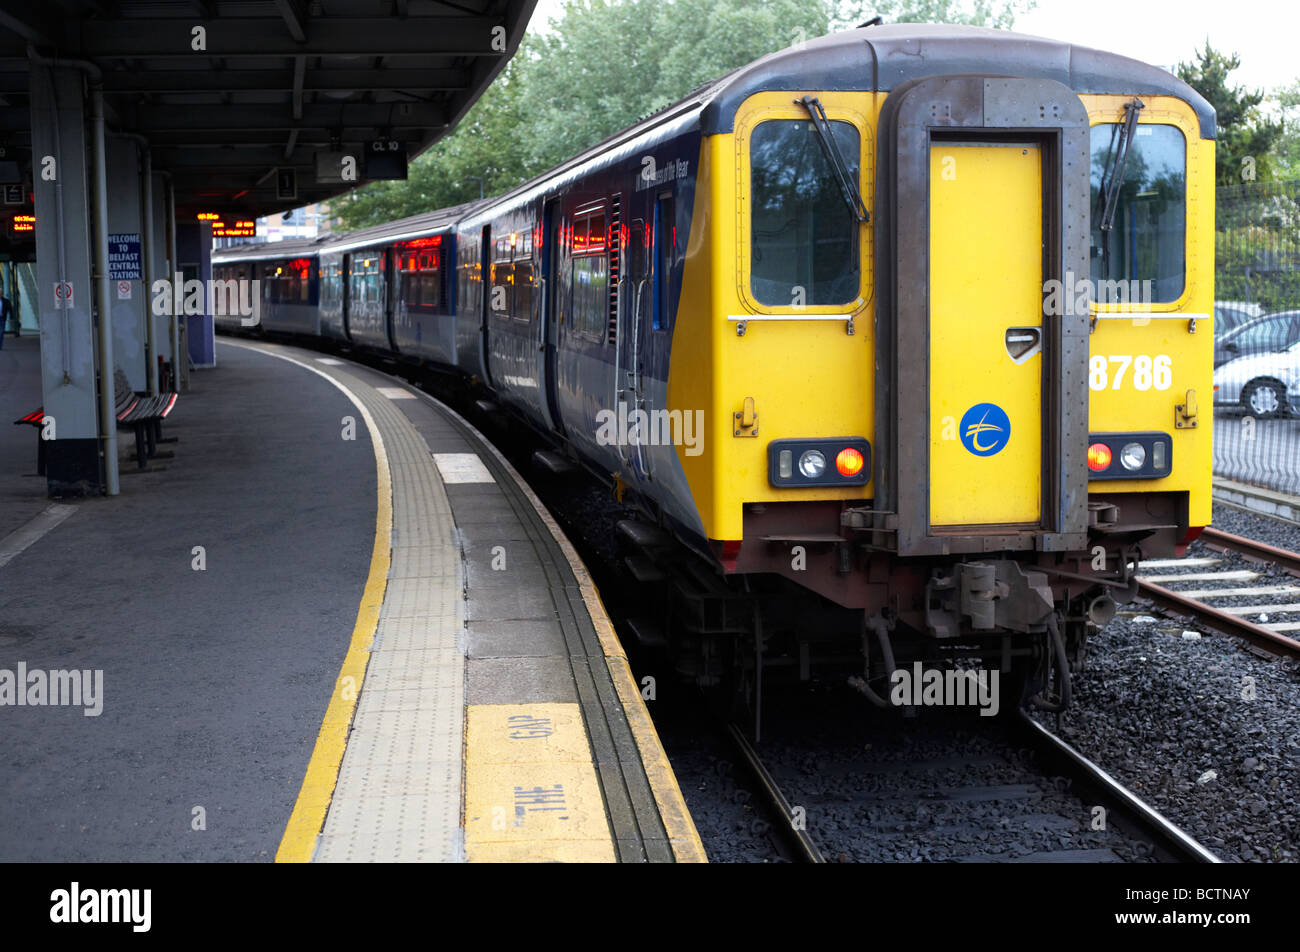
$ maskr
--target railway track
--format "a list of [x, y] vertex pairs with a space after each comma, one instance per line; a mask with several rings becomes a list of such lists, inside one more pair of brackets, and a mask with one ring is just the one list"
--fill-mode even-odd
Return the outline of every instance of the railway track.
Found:
[[[1256, 584], [1263, 574], [1253, 568], [1222, 568], [1224, 559], [1209, 556], [1184, 559], [1150, 560], [1138, 564], [1138, 591], [1152, 603], [1174, 613], [1190, 616], [1207, 628], [1237, 637], [1276, 656], [1300, 659], [1300, 643], [1293, 633], [1300, 632], [1300, 584], [1266, 578], [1265, 584]], [[1237, 557], [1250, 566], [1274, 566], [1276, 571], [1300, 579], [1300, 554], [1207, 527], [1201, 537], [1201, 543], [1212, 552]]]
[[[946, 755], [913, 761], [873, 761], [869, 756], [857, 765], [856, 793], [837, 797], [815, 792], [797, 778], [784, 788], [739, 727], [728, 725], [730, 739], [772, 819], [772, 829], [784, 842], [783, 854], [796, 862], [860, 859], [859, 845], [845, 840], [857, 836], [876, 841], [871, 846], [904, 861], [997, 862], [1123, 862], [1135, 859], [1161, 862], [1218, 863], [1217, 857], [1083, 755], [1021, 711], [1007, 723], [981, 730], [972, 752], [970, 738], [960, 739]], [[1004, 842], [1027, 836], [1055, 845], [1015, 855], [1002, 849]], [[865, 815], [865, 822], [845, 824], [844, 814]]]

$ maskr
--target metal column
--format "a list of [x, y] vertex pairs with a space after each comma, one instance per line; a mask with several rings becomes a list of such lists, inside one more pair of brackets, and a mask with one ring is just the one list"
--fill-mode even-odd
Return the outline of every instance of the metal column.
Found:
[[[106, 270], [98, 288], [92, 282], [92, 247], [106, 255], [106, 190], [101, 177], [92, 207], [88, 187], [85, 97], [82, 72], [74, 64], [53, 66], [33, 54], [30, 73], [34, 183], [38, 216], [36, 239], [41, 341], [43, 406], [54, 435], [47, 448], [47, 485], [51, 496], [117, 491], [116, 432], [112, 341], [107, 319], [97, 328], [92, 318], [93, 296], [106, 290]], [[102, 137], [96, 136], [94, 172], [104, 175]], [[92, 245], [89, 226], [94, 212], [97, 241]], [[100, 298], [102, 313], [107, 317], [106, 299]], [[94, 129], [102, 131], [102, 110]], [[102, 371], [97, 392], [96, 363]]]

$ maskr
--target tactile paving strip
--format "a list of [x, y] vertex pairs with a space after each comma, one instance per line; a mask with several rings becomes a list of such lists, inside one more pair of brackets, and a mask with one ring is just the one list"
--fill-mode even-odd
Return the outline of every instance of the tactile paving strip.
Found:
[[464, 732], [464, 583], [459, 541], [439, 472], [424, 440], [405, 415], [393, 407], [393, 396], [333, 367], [328, 371], [354, 392], [370, 411], [382, 433], [392, 477], [393, 527], [392, 563], [383, 605], [339, 777], [314, 857], [314, 861], [455, 861], [464, 859], [461, 813], [462, 743]]

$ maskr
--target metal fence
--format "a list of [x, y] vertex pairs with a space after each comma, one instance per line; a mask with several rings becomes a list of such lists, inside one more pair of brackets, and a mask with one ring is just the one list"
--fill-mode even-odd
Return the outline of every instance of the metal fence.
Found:
[[1300, 496], [1300, 181], [1220, 186], [1217, 196], [1215, 245], [1216, 253], [1214, 474]]

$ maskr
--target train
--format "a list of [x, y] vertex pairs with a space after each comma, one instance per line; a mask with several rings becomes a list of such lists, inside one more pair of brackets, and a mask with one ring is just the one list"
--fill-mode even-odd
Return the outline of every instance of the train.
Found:
[[[1215, 110], [1169, 72], [1125, 57], [1043, 38], [978, 27], [897, 24], [848, 29], [768, 55], [707, 85], [504, 195], [318, 241], [240, 246], [213, 254], [217, 280], [261, 280], [260, 332], [376, 353], [437, 372], [536, 431], [554, 458], [592, 471], [642, 515], [618, 526], [625, 571], [664, 594], [629, 625], [639, 641], [668, 649], [680, 673], [703, 684], [815, 678], [822, 669], [851, 669], [853, 686], [884, 707], [893, 673], [907, 665], [996, 668], [1024, 706], [1062, 710], [1093, 636], [1135, 592], [1139, 560], [1180, 556], [1211, 518], [1212, 405]], [[249, 332], [237, 319], [217, 319], [223, 330]]]

